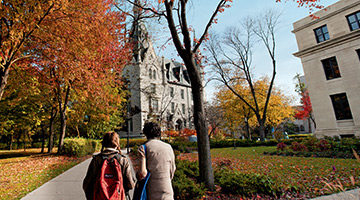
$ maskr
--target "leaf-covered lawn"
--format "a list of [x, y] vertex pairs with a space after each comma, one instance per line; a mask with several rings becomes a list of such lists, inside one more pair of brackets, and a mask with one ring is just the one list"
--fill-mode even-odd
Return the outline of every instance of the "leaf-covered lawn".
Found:
[[[263, 174], [272, 178], [275, 183], [274, 187], [279, 188], [283, 192], [282, 196], [290, 195], [292, 197], [305, 198], [318, 196], [326, 194], [335, 193], [344, 190], [360, 187], [360, 163], [353, 159], [341, 159], [319, 158], [292, 157], [274, 156], [263, 155], [263, 151], [270, 151], [275, 150], [275, 147], [244, 147], [235, 149], [231, 148], [211, 149], [212, 159], [214, 168], [223, 161], [230, 162], [232, 168], [245, 172]], [[179, 159], [197, 160], [197, 154], [193, 153], [179, 155]], [[330, 186], [325, 186], [327, 182]]]
[[[75, 158], [64, 156], [51, 155], [43, 154], [39, 154], [40, 149], [29, 149], [27, 154], [34, 154], [30, 156], [11, 158], [4, 159], [0, 159], [0, 199], [5, 200], [10, 200], [19, 199], [48, 181], [62, 173], [73, 166], [84, 160], [89, 157], [79, 158]], [[10, 154], [10, 151], [0, 151], [0, 154]], [[16, 155], [23, 150], [13, 151]]]

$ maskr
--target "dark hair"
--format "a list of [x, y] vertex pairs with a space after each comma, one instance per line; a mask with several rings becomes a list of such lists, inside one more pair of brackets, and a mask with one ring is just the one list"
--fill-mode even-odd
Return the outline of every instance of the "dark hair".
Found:
[[113, 131], [108, 131], [110, 132], [105, 133], [103, 137], [103, 139], [101, 143], [102, 145], [102, 150], [101, 150], [102, 152], [105, 147], [116, 148], [116, 147], [120, 148], [119, 139], [120, 139], [118, 134], [117, 133]]
[[162, 136], [161, 135], [161, 129], [158, 123], [154, 122], [146, 122], [143, 129], [143, 133], [145, 134], [148, 139], [152, 139], [158, 137]]

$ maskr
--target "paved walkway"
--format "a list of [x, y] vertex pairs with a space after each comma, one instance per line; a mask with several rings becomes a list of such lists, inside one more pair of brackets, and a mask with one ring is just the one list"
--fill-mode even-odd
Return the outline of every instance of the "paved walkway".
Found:
[[353, 189], [355, 190], [351, 190], [335, 194], [331, 195], [323, 196], [312, 199], [315, 200], [360, 200], [360, 189]]
[[[82, 182], [86, 174], [87, 169], [90, 163], [91, 159], [85, 161], [68, 170], [62, 174], [46, 183], [37, 189], [27, 195], [20, 200], [86, 200], [84, 193], [82, 189]], [[332, 195], [317, 197], [312, 200], [360, 200], [360, 189], [356, 189]], [[132, 196], [132, 191], [130, 191], [130, 196]], [[122, 152], [126, 152], [126, 150], [122, 150]]]
[[[89, 165], [92, 158], [90, 158], [77, 165], [61, 174], [30, 193], [20, 200], [86, 200], [86, 198], [82, 188], [82, 183], [87, 171]], [[123, 153], [126, 153], [126, 150], [122, 150]], [[130, 191], [130, 196], [132, 196], [132, 191]]]

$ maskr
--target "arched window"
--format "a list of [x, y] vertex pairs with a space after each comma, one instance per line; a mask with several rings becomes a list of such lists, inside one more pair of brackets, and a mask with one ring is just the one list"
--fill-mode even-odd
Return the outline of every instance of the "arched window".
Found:
[[149, 78], [152, 79], [152, 71], [153, 70], [149, 69]]
[[156, 70], [153, 70], [153, 78], [156, 79]]

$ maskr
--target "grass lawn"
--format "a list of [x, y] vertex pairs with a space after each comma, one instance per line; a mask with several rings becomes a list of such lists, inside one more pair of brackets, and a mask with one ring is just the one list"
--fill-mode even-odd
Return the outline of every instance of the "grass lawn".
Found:
[[26, 194], [39, 187], [46, 182], [59, 175], [68, 169], [89, 157], [75, 158], [64, 156], [40, 154], [41, 149], [27, 149], [25, 153], [24, 150], [0, 151], [0, 157], [7, 157], [0, 160], [0, 199], [5, 200], [10, 200], [19, 199], [25, 196]]
[[[282, 195], [294, 198], [307, 198], [334, 193], [353, 188], [360, 187], [360, 163], [353, 159], [344, 159], [292, 157], [276, 156], [263, 155], [263, 151], [273, 151], [277, 147], [243, 147], [235, 149], [231, 148], [211, 149], [213, 165], [215, 168], [225, 160], [231, 163], [231, 167], [237, 170], [244, 172], [262, 174], [271, 177], [274, 182], [273, 188], [278, 188], [282, 191]], [[197, 154], [191, 153], [179, 155], [179, 159], [197, 160]]]

